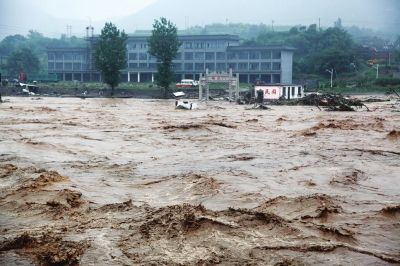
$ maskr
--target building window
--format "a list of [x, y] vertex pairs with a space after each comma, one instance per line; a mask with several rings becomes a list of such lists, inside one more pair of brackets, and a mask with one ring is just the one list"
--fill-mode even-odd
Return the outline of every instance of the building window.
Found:
[[63, 68], [63, 63], [59, 62], [61, 63], [56, 63], [55, 68], [56, 66], [56, 70], [62, 70]]
[[73, 57], [74, 60], [77, 61], [81, 61], [83, 57], [81, 54], [77, 53], [75, 53]]
[[55, 59], [58, 60], [63, 60], [63, 54], [61, 53], [56, 53], [55, 55]]
[[81, 73], [74, 73], [73, 76], [73, 80], [76, 81], [81, 81], [82, 75], [81, 77]]
[[184, 46], [186, 50], [187, 49], [192, 49], [192, 43], [190, 42], [185, 42]]
[[73, 58], [73, 57], [72, 53], [65, 53], [64, 56], [64, 60], [72, 60]]
[[130, 50], [136, 49], [136, 43], [128, 43], [127, 45], [127, 49]]
[[147, 53], [139, 53], [139, 60], [147, 60]]
[[259, 78], [259, 75], [255, 74], [251, 75], [249, 75], [249, 82], [254, 84]]
[[286, 87], [283, 87], [282, 92], [282, 96], [286, 97]]
[[206, 58], [206, 60], [214, 60], [215, 58], [215, 53], [213, 52], [206, 52], [205, 56]]
[[278, 52], [274, 51], [272, 54], [272, 59], [281, 59], [281, 52], [280, 51]]
[[54, 63], [52, 62], [48, 62], [48, 68], [49, 70], [53, 70], [54, 68]]
[[147, 43], [141, 43], [140, 46], [141, 49], [147, 49]]
[[259, 70], [259, 63], [250, 63], [249, 68], [250, 66], [250, 70]]
[[228, 59], [237, 59], [238, 57], [237, 58], [237, 53], [233, 52], [229, 52], [228, 55]]
[[185, 52], [184, 55], [184, 59], [187, 60], [193, 60], [193, 53], [191, 52]]
[[241, 70], [248, 70], [248, 63], [239, 63], [238, 65], [238, 69]]
[[216, 48], [217, 47], [216, 42], [208, 42], [207, 44], [207, 48]]
[[226, 58], [226, 53], [224, 52], [217, 52], [216, 55], [217, 60], [225, 60]]
[[298, 90], [298, 96], [301, 97], [301, 87], [299, 85]]
[[193, 63], [185, 63], [184, 66], [185, 70], [193, 70]]
[[82, 68], [80, 63], [73, 63], [73, 70], [81, 70]]
[[249, 57], [250, 55], [250, 59], [260, 59], [260, 52], [258, 51], [254, 51], [250, 52]]
[[136, 60], [137, 60], [137, 53], [129, 53], [129, 60], [133, 60], [131, 61]]
[[217, 63], [216, 66], [217, 71], [225, 71], [226, 69], [226, 64], [224, 63]]
[[155, 60], [157, 59], [155, 57], [150, 54], [148, 54], [148, 60], [156, 61]]
[[261, 70], [267, 71], [271, 70], [271, 63], [267, 62], [269, 63], [262, 62], [264, 63], [261, 63]]
[[63, 79], [63, 73], [54, 73], [57, 75], [57, 79], [60, 81], [64, 80]]
[[55, 58], [55, 54], [53, 53], [48, 53], [48, 60], [54, 60]]
[[271, 75], [267, 75], [263, 74], [265, 75], [261, 75], [261, 80], [266, 83], [269, 84], [271, 83]]
[[236, 70], [237, 68], [237, 64], [235, 63], [229, 63], [228, 65], [228, 69]]
[[273, 74], [272, 77], [272, 83], [280, 83], [280, 74]]
[[280, 70], [281, 68], [281, 64], [278, 62], [274, 62], [272, 65], [272, 70]]
[[154, 70], [157, 68], [157, 64], [155, 63], [149, 63], [149, 64], [148, 68]]
[[204, 47], [204, 42], [196, 42], [195, 44], [195, 48], [198, 49], [203, 49]]
[[261, 59], [271, 59], [271, 52], [269, 51], [262, 51], [261, 54]]
[[72, 63], [64, 63], [64, 69], [67, 70], [72, 70]]
[[136, 69], [138, 66], [138, 64], [136, 63], [129, 63], [129, 68], [132, 69]]
[[203, 71], [204, 69], [204, 63], [195, 63], [195, 70], [199, 71]]
[[209, 71], [215, 71], [215, 64], [213, 63], [206, 63], [206, 69], [207, 67]]
[[175, 58], [175, 60], [181, 60], [182, 58], [182, 53], [179, 52], [179, 54], [178, 52]]
[[139, 63], [139, 67], [140, 69], [144, 69], [147, 68], [147, 63]]
[[242, 52], [239, 52], [239, 59], [243, 60], [247, 60], [248, 58], [248, 52], [244, 51], [240, 51]]
[[204, 60], [205, 58], [204, 52], [196, 52], [194, 55], [194, 59], [197, 60]]
[[173, 63], [172, 66], [174, 70], [181, 70], [182, 66], [182, 64], [180, 63]]

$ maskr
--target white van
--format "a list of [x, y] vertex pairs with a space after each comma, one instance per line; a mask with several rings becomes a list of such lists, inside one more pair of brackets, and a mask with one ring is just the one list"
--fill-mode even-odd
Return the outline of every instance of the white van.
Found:
[[182, 79], [184, 80], [180, 80], [182, 81], [178, 83], [177, 82], [176, 87], [181, 88], [186, 88], [198, 86], [198, 81], [197, 81], [190, 79]]

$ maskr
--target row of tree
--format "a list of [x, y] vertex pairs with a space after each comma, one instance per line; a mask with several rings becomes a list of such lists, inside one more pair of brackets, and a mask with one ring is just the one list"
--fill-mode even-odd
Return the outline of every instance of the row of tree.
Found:
[[[111, 88], [111, 97], [114, 93], [114, 88], [120, 83], [120, 70], [124, 69], [127, 65], [126, 46], [127, 36], [124, 31], [120, 31], [116, 26], [111, 23], [106, 23], [103, 29], [96, 45], [95, 60], [96, 67], [100, 70], [105, 83], [109, 84]], [[160, 18], [160, 20], [155, 20], [153, 26], [152, 35], [148, 38], [149, 52], [152, 56], [156, 57], [158, 62], [157, 67], [157, 73], [155, 77], [156, 84], [160, 87], [164, 89], [164, 96], [166, 98], [169, 86], [174, 79], [174, 74], [172, 70], [172, 62], [176, 55], [181, 44], [178, 39], [177, 28], [173, 23], [164, 18]]]

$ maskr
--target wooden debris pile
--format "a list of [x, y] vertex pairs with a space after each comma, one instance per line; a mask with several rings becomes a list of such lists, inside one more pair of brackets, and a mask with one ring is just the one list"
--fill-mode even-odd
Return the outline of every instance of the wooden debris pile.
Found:
[[315, 106], [321, 109], [320, 107], [324, 107], [328, 111], [355, 111], [354, 107], [358, 108], [365, 107], [369, 111], [368, 107], [359, 99], [353, 99], [345, 97], [339, 94], [324, 94], [314, 93], [306, 96], [302, 98], [289, 100], [284, 99], [280, 99], [272, 104], [281, 105], [306, 105]]

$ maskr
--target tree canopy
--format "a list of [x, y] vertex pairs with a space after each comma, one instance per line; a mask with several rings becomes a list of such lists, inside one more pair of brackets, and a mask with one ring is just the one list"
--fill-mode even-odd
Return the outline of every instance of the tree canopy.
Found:
[[36, 31], [30, 30], [26, 37], [18, 34], [5, 37], [0, 43], [0, 54], [1, 60], [4, 64], [0, 66], [0, 72], [8, 73], [7, 65], [6, 61], [13, 52], [17, 52], [24, 48], [29, 50], [38, 58], [40, 63], [39, 70], [40, 73], [45, 74], [47, 73], [47, 58], [46, 47], [85, 47], [86, 44], [83, 38], [78, 38], [74, 36], [68, 38], [64, 35], [59, 38], [49, 38], [44, 36], [40, 33]]
[[177, 27], [171, 22], [165, 18], [161, 17], [160, 20], [155, 20], [153, 26], [152, 35], [148, 38], [149, 48], [149, 52], [152, 56], [156, 57], [158, 62], [157, 67], [157, 72], [155, 76], [155, 80], [158, 86], [162, 87], [164, 90], [164, 97], [166, 97], [169, 87], [170, 83], [174, 81], [174, 73], [172, 70], [172, 61], [176, 56], [178, 51], [181, 44], [178, 38], [177, 31]]
[[114, 93], [114, 88], [119, 85], [120, 79], [120, 70], [126, 68], [127, 64], [126, 48], [126, 44], [127, 36], [124, 31], [118, 30], [116, 26], [111, 23], [106, 23], [96, 44], [95, 59], [95, 64], [97, 68], [101, 73], [103, 78], [103, 81], [111, 87], [111, 97]]
[[317, 25], [313, 24], [308, 27], [294, 27], [287, 32], [267, 32], [259, 35], [256, 41], [260, 44], [279, 44], [293, 46], [296, 50], [294, 56], [294, 70], [295, 74], [301, 73], [312, 74], [326, 74], [326, 68], [333, 68], [338, 72], [348, 72], [355, 69], [350, 67], [358, 65], [357, 54], [357, 46], [353, 41], [350, 35], [342, 27], [335, 27], [324, 30], [317, 30]]
[[40, 63], [38, 58], [31, 50], [26, 48], [23, 48], [19, 50], [12, 53], [9, 57], [7, 61], [6, 68], [10, 77], [18, 77], [19, 73], [24, 72], [28, 74], [35, 74], [39, 71], [40, 67]]

